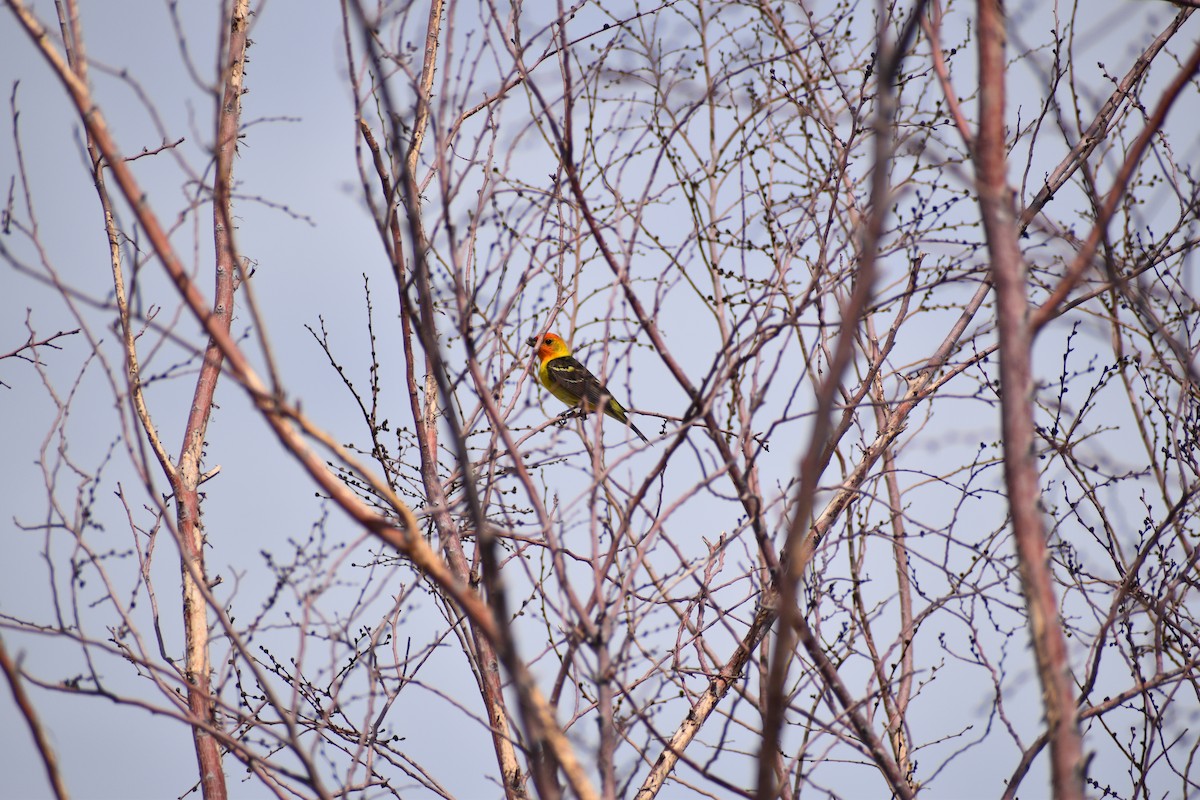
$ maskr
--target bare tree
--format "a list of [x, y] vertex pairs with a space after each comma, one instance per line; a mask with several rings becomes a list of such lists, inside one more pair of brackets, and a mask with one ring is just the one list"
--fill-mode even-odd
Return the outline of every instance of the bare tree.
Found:
[[[258, 795], [582, 797], [1014, 796], [1045, 783], [1056, 798], [1198, 796], [1197, 520], [1196, 251], [1200, 191], [1194, 173], [1199, 51], [1187, 4], [759, 2], [626, 4], [340, 3], [336, 62], [288, 45], [281, 10], [237, 0], [223, 5], [210, 71], [199, 18], [169, 2], [161, 35], [178, 57], [188, 130], [147, 76], [90, 56], [93, 33], [75, 0], [38, 4], [5, 0], [30, 48], [18, 74], [53, 74], [77, 126], [95, 201], [81, 211], [32, 165], [49, 146], [15, 86], [2, 255], [14, 283], [39, 287], [0, 388], [49, 420], [35, 455], [42, 490], [15, 505], [11, 564], [37, 602], [0, 601], [0, 663], [55, 796], [87, 791], [79, 776], [108, 769], [53, 743], [56, 707], [93, 698], [148, 713], [195, 744], [195, 773], [172, 764], [176, 791], [222, 798], [238, 764]], [[289, 174], [256, 172], [266, 129], [307, 130], [332, 118], [344, 135], [312, 159], [339, 156], [361, 229], [332, 226], [340, 257], [278, 283], [272, 248], [297, 229], [337, 218], [333, 205], [287, 192]], [[630, 409], [650, 443], [599, 416], [565, 412], [536, 384], [527, 338], [554, 329]], [[278, 117], [256, 107], [258, 63], [268, 104], [313, 62], [343, 77], [346, 107]], [[84, 229], [104, 225], [110, 284], [102, 291], [70, 262], [101, 257], [95, 244], [58, 241], [41, 219]], [[262, 431], [280, 446], [268, 476], [231, 476], [262, 455], [238, 442]], [[120, 121], [144, 117], [159, 143], [118, 136]], [[180, 556], [178, 573], [154, 559], [160, 540]], [[254, 527], [247, 509], [273, 508], [271, 531]], [[351, 313], [332, 298], [350, 284], [362, 299]]]

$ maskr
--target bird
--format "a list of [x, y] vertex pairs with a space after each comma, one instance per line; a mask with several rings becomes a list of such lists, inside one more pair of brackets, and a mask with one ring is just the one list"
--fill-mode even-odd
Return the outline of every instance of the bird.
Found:
[[558, 335], [552, 332], [539, 336], [530, 336], [526, 343], [535, 348], [539, 360], [538, 379], [556, 398], [584, 414], [594, 411], [604, 402], [603, 413], [626, 425], [644, 442], [648, 442], [647, 437], [629, 420], [627, 410], [613, 397], [611, 392], [580, 362], [572, 356], [569, 345]]

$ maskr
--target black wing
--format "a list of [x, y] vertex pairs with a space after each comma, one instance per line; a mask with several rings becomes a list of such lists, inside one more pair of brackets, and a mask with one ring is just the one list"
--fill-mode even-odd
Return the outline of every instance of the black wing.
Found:
[[648, 442], [647, 438], [627, 417], [626, 409], [612, 396], [592, 373], [576, 359], [570, 356], [564, 356], [552, 360], [546, 364], [546, 375], [555, 385], [550, 389], [555, 396], [567, 403], [581, 408], [587, 413], [601, 408], [601, 400], [605, 401], [603, 408], [604, 413], [626, 425], [644, 442]]
[[580, 399], [579, 405], [586, 411], [593, 411], [600, 408], [601, 398], [607, 395], [599, 381], [588, 369], [572, 356], [564, 356], [551, 360], [547, 365], [547, 373], [562, 391]]

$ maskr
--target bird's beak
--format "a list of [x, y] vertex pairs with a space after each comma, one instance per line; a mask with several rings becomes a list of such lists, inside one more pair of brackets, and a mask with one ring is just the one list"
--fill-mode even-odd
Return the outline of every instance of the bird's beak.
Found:
[[527, 338], [527, 344], [531, 347], [537, 347], [541, 338], [540, 336], [532, 336]]

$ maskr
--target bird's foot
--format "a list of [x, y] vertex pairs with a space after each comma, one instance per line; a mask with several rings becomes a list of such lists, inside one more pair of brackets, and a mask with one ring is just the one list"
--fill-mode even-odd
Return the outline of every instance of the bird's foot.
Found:
[[578, 408], [571, 408], [560, 413], [556, 419], [556, 424], [560, 427], [565, 427], [568, 422], [572, 419], [583, 417], [583, 415]]

